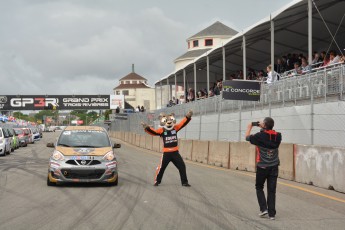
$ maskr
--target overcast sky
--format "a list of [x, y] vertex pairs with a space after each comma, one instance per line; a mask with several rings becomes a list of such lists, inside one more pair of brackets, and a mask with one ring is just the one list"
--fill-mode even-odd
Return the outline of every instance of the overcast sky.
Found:
[[153, 86], [154, 82], [174, 71], [174, 65], [173, 60], [187, 51], [186, 39], [218, 21], [236, 30], [240, 31], [281, 8], [292, 0], [201, 0], [195, 1], [175, 0], [55, 0], [0, 0], [0, 95], [50, 94], [113, 94], [113, 88], [118, 85], [118, 80], [131, 72], [131, 64], [135, 63], [135, 72], [148, 79], [149, 85]]

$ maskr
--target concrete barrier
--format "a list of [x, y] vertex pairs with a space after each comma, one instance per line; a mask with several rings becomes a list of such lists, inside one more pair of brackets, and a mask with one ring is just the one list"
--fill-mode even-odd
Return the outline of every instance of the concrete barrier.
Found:
[[131, 142], [129, 142], [133, 145], [135, 145], [136, 139], [136, 133], [131, 133]]
[[295, 180], [298, 182], [310, 184], [321, 187], [335, 190], [341, 192], [345, 192], [345, 148], [325, 147], [312, 146], [300, 145], [295, 145]]
[[256, 157], [255, 146], [250, 144], [249, 142], [231, 142], [230, 145], [230, 168], [233, 169], [248, 171], [252, 172], [256, 172]]
[[208, 164], [213, 165], [220, 167], [229, 168], [230, 166], [230, 142], [218, 141], [210, 141], [209, 143], [209, 147]]
[[294, 180], [295, 176], [294, 171], [294, 156], [293, 152], [294, 146], [293, 144], [288, 144], [282, 143], [279, 148], [279, 157], [280, 161], [279, 172], [279, 177], [284, 179], [293, 180]]
[[153, 143], [152, 150], [158, 152], [162, 152], [162, 149], [160, 147], [160, 142], [162, 142], [162, 141], [161, 137], [157, 136], [153, 136]]
[[153, 136], [149, 135], [145, 135], [145, 148], [151, 150], [153, 150]]
[[179, 149], [180, 155], [181, 155], [183, 159], [191, 160], [192, 158], [193, 142], [192, 140], [188, 139], [179, 139]]
[[140, 134], [136, 134], [136, 140], [135, 145], [139, 147], [140, 145], [140, 139], [141, 135]]
[[145, 148], [146, 142], [146, 138], [147, 134], [143, 134], [145, 135], [140, 135], [140, 145], [139, 145], [141, 148]]
[[207, 141], [193, 140], [192, 156], [192, 160], [198, 162], [206, 164], [208, 163], [209, 142], [210, 141]]
[[127, 142], [128, 142], [129, 138], [128, 135], [129, 137], [129, 132], [125, 132], [124, 137], [124, 141]]

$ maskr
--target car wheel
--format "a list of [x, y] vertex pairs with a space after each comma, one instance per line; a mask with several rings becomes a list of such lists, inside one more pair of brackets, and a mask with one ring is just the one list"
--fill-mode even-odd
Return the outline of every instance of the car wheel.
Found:
[[11, 148], [11, 152], [14, 152], [14, 148]]
[[49, 175], [47, 178], [47, 186], [56, 186], [56, 183], [52, 182], [49, 180]]

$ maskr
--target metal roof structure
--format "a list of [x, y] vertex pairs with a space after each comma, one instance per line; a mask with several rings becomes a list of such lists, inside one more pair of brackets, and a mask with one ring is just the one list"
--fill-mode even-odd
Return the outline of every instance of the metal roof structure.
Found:
[[338, 53], [344, 52], [345, 44], [345, 0], [294, 0], [285, 6], [237, 34], [225, 42], [223, 46], [214, 48], [198, 57], [180, 69], [164, 77], [155, 83], [156, 87], [166, 82], [179, 85], [188, 84], [194, 84], [194, 87], [208, 84], [218, 79], [225, 79], [228, 74], [241, 70], [245, 73], [247, 68], [252, 68], [256, 70], [266, 69], [264, 68], [278, 57], [293, 53], [301, 53], [309, 57], [314, 50], [319, 52], [324, 51], [336, 50]]

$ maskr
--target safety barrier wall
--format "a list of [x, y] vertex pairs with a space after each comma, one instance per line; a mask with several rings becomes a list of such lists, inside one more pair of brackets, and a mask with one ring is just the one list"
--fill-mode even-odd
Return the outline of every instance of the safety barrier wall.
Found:
[[[345, 148], [329, 147], [324, 147], [308, 145], [300, 145], [281, 143], [279, 150], [280, 163], [279, 172], [279, 177], [285, 179], [313, 185], [324, 188], [331, 189], [341, 192], [345, 192]], [[248, 142], [205, 141], [186, 139], [179, 139], [179, 145], [180, 153], [183, 159], [230, 169], [254, 172], [256, 171], [256, 148]], [[158, 152], [162, 152], [163, 144], [161, 138], [157, 136], [144, 135], [132, 133], [125, 134], [124, 132], [110, 132], [110, 136], [125, 141], [127, 135], [129, 143], [136, 146]]]
[[298, 182], [310, 184], [320, 187], [331, 189], [341, 192], [345, 193], [345, 149], [343, 148], [322, 147], [316, 146], [299, 145], [295, 145], [295, 163], [296, 181]]

